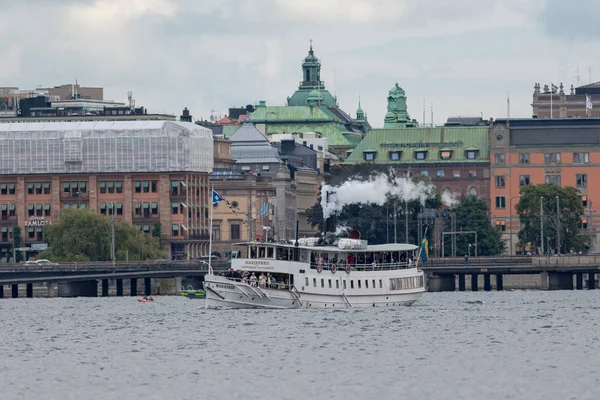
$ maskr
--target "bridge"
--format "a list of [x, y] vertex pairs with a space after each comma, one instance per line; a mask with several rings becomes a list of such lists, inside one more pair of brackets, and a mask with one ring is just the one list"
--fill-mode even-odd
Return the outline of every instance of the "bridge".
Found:
[[[581, 290], [585, 285], [589, 289], [595, 289], [597, 285], [597, 279], [596, 274], [600, 273], [600, 256], [547, 256], [543, 257], [531, 256], [482, 257], [470, 258], [466, 261], [462, 258], [445, 258], [429, 259], [427, 263], [421, 264], [420, 268], [426, 273], [429, 291], [455, 291], [458, 282], [458, 291], [466, 291], [466, 276], [470, 277], [470, 289], [476, 292], [479, 288], [479, 278], [483, 277], [483, 289], [487, 291], [491, 290], [493, 285], [497, 290], [503, 290], [505, 276], [526, 275], [539, 275], [540, 281], [540, 289], [556, 290], [557, 289], [570, 290], [575, 288]], [[587, 277], [587, 285], [584, 284], [584, 277]], [[492, 277], [495, 281], [492, 286]]]
[[[58, 284], [59, 296], [70, 297], [80, 296], [93, 297], [98, 295], [98, 282], [101, 282], [101, 296], [109, 296], [109, 283], [114, 282], [117, 297], [124, 295], [123, 280], [130, 279], [129, 294], [135, 296], [138, 292], [138, 279], [143, 280], [143, 290], [146, 295], [152, 294], [152, 279], [157, 280], [170, 278], [193, 277], [202, 278], [208, 271], [208, 264], [196, 261], [188, 261], [172, 262], [120, 262], [114, 264], [110, 262], [93, 262], [79, 263], [71, 262], [46, 265], [34, 264], [0, 264], [0, 298], [4, 298], [4, 285], [10, 285], [12, 298], [19, 297], [19, 284], [26, 284], [26, 297], [33, 297], [33, 284], [49, 284], [49, 289], [54, 289], [54, 284]], [[217, 271], [229, 269], [229, 265], [226, 261], [212, 264], [213, 269]]]

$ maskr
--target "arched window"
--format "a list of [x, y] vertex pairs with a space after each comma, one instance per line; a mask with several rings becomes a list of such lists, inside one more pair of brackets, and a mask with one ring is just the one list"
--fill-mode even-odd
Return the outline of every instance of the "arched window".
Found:
[[477, 189], [475, 187], [471, 187], [469, 190], [468, 194], [472, 196], [477, 196]]

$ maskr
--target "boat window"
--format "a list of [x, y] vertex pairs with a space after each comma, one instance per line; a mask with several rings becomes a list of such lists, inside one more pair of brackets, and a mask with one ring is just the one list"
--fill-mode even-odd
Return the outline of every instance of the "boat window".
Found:
[[354, 282], [352, 279], [350, 282], [350, 288], [353, 289], [354, 289]]
[[348, 288], [346, 287], [347, 285], [346, 284], [346, 280], [343, 280], [343, 289], [344, 289]]
[[267, 257], [269, 258], [273, 258], [274, 252], [274, 248], [272, 247], [268, 247], [267, 250]]
[[369, 281], [367, 280], [365, 280], [365, 288], [368, 289], [369, 287]]
[[330, 278], [328, 281], [328, 287], [331, 288], [332, 288], [332, 282]]
[[313, 287], [316, 287], [317, 286], [317, 282], [316, 278], [313, 278]]
[[357, 281], [358, 285], [359, 290], [361, 287], [361, 280], [359, 280]]
[[372, 283], [372, 288], [376, 288], [376, 282], [373, 278]]
[[379, 281], [379, 288], [382, 288], [383, 287], [381, 278]]
[[309, 284], [309, 278], [307, 277], [305, 277], [305, 286], [308, 286]]
[[339, 289], [339, 280], [336, 280], [336, 289]]
[[324, 285], [324, 279], [321, 279], [321, 286], [323, 289]]
[[259, 247], [259, 258], [265, 258], [265, 248], [263, 247]]

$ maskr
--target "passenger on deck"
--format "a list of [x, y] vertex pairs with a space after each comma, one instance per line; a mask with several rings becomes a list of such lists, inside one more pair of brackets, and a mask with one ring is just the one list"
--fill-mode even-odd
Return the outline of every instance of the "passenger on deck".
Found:
[[254, 272], [252, 272], [252, 273], [249, 280], [250, 282], [250, 286], [257, 286], [257, 278]]
[[351, 253], [348, 257], [348, 264], [353, 265], [355, 262], [354, 256]]
[[265, 288], [266, 286], [266, 279], [264, 274], [262, 273], [261, 273], [258, 279], [259, 287], [261, 288]]
[[271, 278], [270, 283], [272, 288], [276, 288], [276, 278], [273, 276], [271, 276]]

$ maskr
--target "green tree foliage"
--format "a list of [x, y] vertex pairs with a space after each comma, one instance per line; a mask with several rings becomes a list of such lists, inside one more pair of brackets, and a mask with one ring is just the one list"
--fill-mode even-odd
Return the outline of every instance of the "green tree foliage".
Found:
[[[544, 249], [548, 251], [548, 242], [550, 245], [550, 251], [556, 250], [557, 240], [558, 222], [560, 220], [561, 254], [571, 250], [579, 252], [587, 246], [587, 236], [583, 235], [579, 227], [584, 211], [577, 189], [572, 187], [562, 187], [552, 184], [541, 184], [539, 185], [531, 185], [521, 188], [519, 202], [515, 207], [523, 228], [518, 233], [520, 245], [533, 251], [540, 250], [541, 229], [540, 222], [540, 198], [543, 197]], [[559, 218], [557, 218], [557, 196], [558, 198], [558, 212]]]
[[[22, 231], [20, 227], [16, 226], [14, 228], [13, 226], [14, 247], [19, 249], [22, 245]], [[15, 257], [17, 262], [23, 261], [23, 252], [19, 251], [17, 251]]]
[[[107, 261], [111, 259], [111, 219], [87, 209], [65, 209], [61, 214], [61, 220], [59, 224], [45, 226], [45, 239], [49, 246], [47, 250], [41, 253], [38, 257], [58, 261]], [[115, 251], [117, 261], [136, 260], [138, 252], [138, 240], [136, 228], [127, 223], [115, 221]], [[159, 239], [143, 233], [140, 239], [142, 259], [157, 259], [165, 256], [160, 246]]]
[[[491, 256], [501, 254], [504, 250], [505, 244], [501, 237], [500, 233], [493, 227], [490, 221], [488, 203], [486, 200], [473, 196], [463, 196], [452, 209], [455, 214], [457, 231], [473, 231], [477, 232], [477, 256]], [[474, 234], [456, 234], [456, 255], [460, 257], [469, 254], [468, 244], [472, 245], [470, 252], [471, 256], [475, 254], [474, 241]], [[445, 235], [445, 256], [451, 256], [451, 235]], [[450, 231], [451, 227], [449, 219], [445, 230]]]

